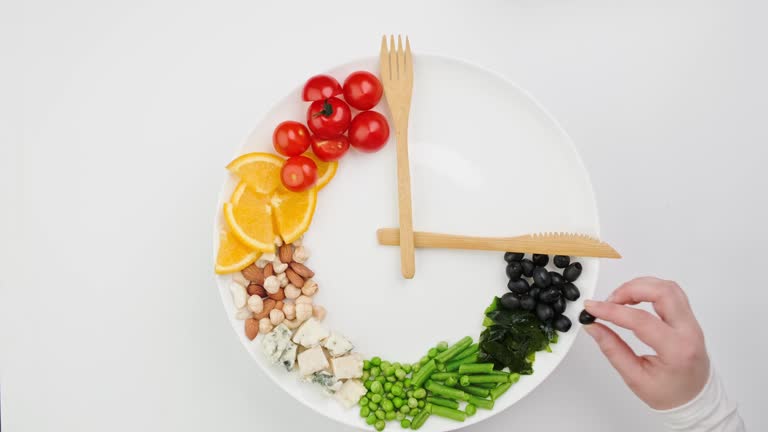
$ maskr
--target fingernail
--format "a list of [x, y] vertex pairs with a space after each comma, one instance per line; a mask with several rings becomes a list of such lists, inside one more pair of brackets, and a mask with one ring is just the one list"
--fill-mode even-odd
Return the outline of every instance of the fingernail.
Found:
[[597, 301], [591, 300], [585, 300], [584, 303], [585, 308], [593, 307], [597, 305], [598, 303]]

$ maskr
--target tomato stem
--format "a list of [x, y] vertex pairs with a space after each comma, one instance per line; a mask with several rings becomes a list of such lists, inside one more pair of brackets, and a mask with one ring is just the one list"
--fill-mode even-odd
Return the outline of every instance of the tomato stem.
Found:
[[325, 116], [326, 117], [330, 117], [333, 113], [333, 108], [331, 104], [329, 103], [328, 99], [326, 99], [323, 104], [323, 106], [322, 110], [312, 115], [313, 118], [317, 117], [321, 115]]

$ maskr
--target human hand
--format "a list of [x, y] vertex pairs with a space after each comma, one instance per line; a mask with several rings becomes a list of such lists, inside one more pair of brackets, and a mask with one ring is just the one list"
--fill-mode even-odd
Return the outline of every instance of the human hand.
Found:
[[[629, 387], [636, 395], [653, 409], [664, 410], [681, 406], [694, 398], [703, 388], [709, 377], [709, 360], [705, 346], [703, 333], [692, 311], [686, 295], [676, 283], [651, 277], [641, 277], [623, 284], [610, 295], [605, 302], [585, 300], [585, 309], [595, 317], [632, 331], [642, 341], [655, 351], [656, 355], [637, 356], [627, 344], [613, 331], [604, 325], [596, 323], [585, 326], [586, 331], [595, 339], [601, 350]], [[630, 307], [642, 302], [651, 302], [658, 317], [646, 311]]]

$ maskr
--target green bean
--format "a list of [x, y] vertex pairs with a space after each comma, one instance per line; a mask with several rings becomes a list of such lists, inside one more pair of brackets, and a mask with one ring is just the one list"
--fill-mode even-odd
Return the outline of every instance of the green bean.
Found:
[[427, 390], [438, 396], [442, 396], [451, 399], [466, 400], [470, 396], [463, 391], [446, 386], [438, 384], [434, 382], [428, 382], [426, 385]]
[[412, 422], [411, 425], [411, 429], [413, 430], [417, 430], [421, 427], [422, 427], [430, 415], [429, 411], [428, 410], [424, 410], [420, 412], [419, 413], [419, 414], [414, 417]]
[[437, 371], [441, 372], [445, 372], [446, 371], [446, 367], [444, 363], [437, 363], [436, 367]]
[[439, 363], [445, 363], [449, 361], [472, 344], [472, 337], [466, 336], [450, 347], [444, 351], [438, 354], [435, 358]]
[[455, 386], [458, 382], [458, 378], [454, 377], [450, 377], [445, 381], [445, 385], [450, 386]]
[[485, 399], [474, 396], [470, 396], [468, 402], [474, 405], [479, 408], [488, 409], [488, 410], [492, 409], [494, 405], [494, 401], [492, 400]]
[[458, 409], [459, 405], [457, 401], [451, 399], [447, 399], [438, 397], [429, 397], [425, 400], [433, 405], [437, 405], [455, 409]]
[[475, 415], [477, 411], [477, 407], [474, 405], [470, 403], [465, 407], [465, 414], [466, 412], [467, 416], [471, 416]]
[[505, 375], [462, 375], [460, 379], [461, 385], [467, 385], [477, 383], [487, 383], [491, 382], [496, 383], [504, 383], [509, 382], [509, 377]]
[[463, 391], [471, 395], [483, 397], [487, 397], [489, 394], [489, 389], [482, 388], [474, 386], [459, 386], [458, 389]]
[[445, 351], [449, 346], [447, 342], [446, 341], [442, 341], [437, 344], [436, 349], [440, 352]]
[[460, 365], [465, 364], [475, 363], [478, 358], [478, 354], [474, 353], [464, 358], [456, 360], [446, 363], [446, 370], [450, 372], [459, 370]]
[[424, 365], [418, 372], [413, 375], [412, 380], [412, 385], [415, 387], [420, 387], [429, 377], [436, 369], [436, 364], [435, 360], [431, 360]]
[[420, 360], [419, 362], [422, 366], [429, 362], [431, 359], [427, 356], [423, 356]]
[[454, 360], [458, 360], [463, 359], [469, 356], [478, 352], [479, 350], [479, 345], [476, 343], [471, 345], [467, 348], [458, 354], [454, 359]]
[[429, 410], [431, 414], [434, 414], [443, 417], [462, 422], [466, 420], [466, 413], [463, 412], [456, 409], [446, 407], [437, 405], [431, 405]]
[[492, 400], [495, 400], [506, 392], [512, 385], [513, 384], [510, 382], [499, 385], [497, 388], [490, 390], [490, 395]]
[[494, 365], [493, 363], [474, 363], [472, 364], [464, 364], [460, 365], [459, 369], [459, 373], [463, 375], [470, 374], [492, 374]]
[[492, 389], [497, 387], [498, 383], [476, 383], [475, 386], [478, 387], [489, 389]]
[[431, 359], [436, 357], [438, 355], [438, 351], [436, 348], [433, 348], [429, 349], [427, 356]]
[[430, 379], [436, 380], [439, 381], [443, 381], [450, 377], [454, 377], [457, 378], [459, 377], [459, 373], [449, 372], [436, 372], [431, 375]]
[[488, 374], [495, 375], [506, 375], [506, 376], [510, 375], [510, 373], [505, 371], [497, 370], [492, 370], [488, 372]]
[[513, 384], [519, 381], [520, 377], [521, 377], [520, 374], [516, 373], [513, 373], [509, 375], [509, 382]]

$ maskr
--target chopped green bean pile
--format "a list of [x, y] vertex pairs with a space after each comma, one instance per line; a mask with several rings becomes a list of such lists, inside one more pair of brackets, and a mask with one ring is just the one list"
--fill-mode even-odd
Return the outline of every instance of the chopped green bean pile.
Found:
[[433, 415], [457, 421], [464, 421], [481, 409], [492, 409], [496, 400], [521, 378], [518, 374], [493, 370], [493, 363], [477, 363], [478, 345], [468, 336], [451, 345], [446, 342], [441, 342], [429, 349], [420, 360], [412, 364], [392, 362], [376, 357], [364, 361], [364, 385], [368, 392], [359, 401], [360, 417], [379, 432], [391, 421], [398, 422], [403, 429], [417, 430]]

